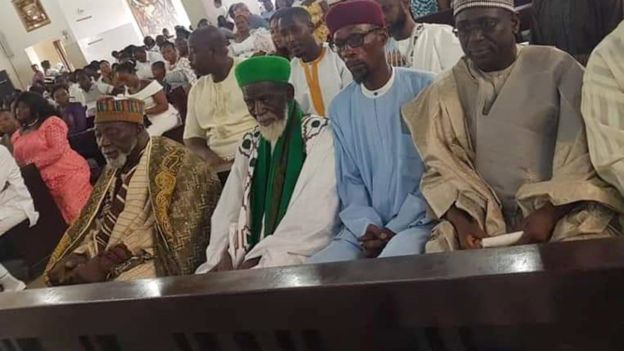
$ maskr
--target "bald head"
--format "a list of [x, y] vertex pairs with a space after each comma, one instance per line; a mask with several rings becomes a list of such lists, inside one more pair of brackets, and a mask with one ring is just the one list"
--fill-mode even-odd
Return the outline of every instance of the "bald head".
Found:
[[228, 43], [225, 37], [219, 29], [211, 25], [209, 25], [202, 28], [195, 30], [191, 35], [189, 39], [189, 45], [198, 48], [202, 47], [205, 48], [212, 48], [227, 47]]
[[228, 43], [225, 37], [219, 29], [211, 25], [204, 28], [199, 29], [193, 32], [189, 40], [189, 59], [193, 68], [197, 75], [201, 76], [205, 75], [214, 74], [221, 64], [227, 61], [228, 53], [227, 47]]

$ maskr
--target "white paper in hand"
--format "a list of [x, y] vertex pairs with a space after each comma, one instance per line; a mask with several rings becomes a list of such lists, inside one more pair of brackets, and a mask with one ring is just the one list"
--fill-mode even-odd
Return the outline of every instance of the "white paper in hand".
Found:
[[486, 248], [503, 247], [510, 246], [518, 242], [522, 236], [524, 232], [520, 231], [517, 232], [490, 237], [482, 239], [481, 244], [482, 248]]

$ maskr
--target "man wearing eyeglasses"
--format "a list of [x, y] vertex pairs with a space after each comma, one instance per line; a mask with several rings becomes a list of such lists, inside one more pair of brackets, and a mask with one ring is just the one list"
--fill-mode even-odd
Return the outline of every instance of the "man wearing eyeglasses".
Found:
[[427, 252], [481, 248], [483, 238], [514, 232], [522, 233], [517, 243], [531, 243], [583, 239], [616, 235], [616, 231], [609, 225], [624, 209], [624, 203], [618, 193], [599, 178], [591, 164], [580, 109], [580, 103], [583, 68], [569, 55], [555, 48], [538, 46], [518, 47], [514, 38], [519, 29], [519, 19], [512, 0], [456, 0], [454, 10], [457, 34], [466, 55], [451, 71], [444, 74], [415, 100], [403, 107], [403, 115], [412, 133], [416, 146], [427, 165], [421, 188], [433, 215], [442, 222], [433, 231], [431, 240], [427, 245]]
[[402, 105], [412, 99], [423, 89], [430, 84], [433, 78], [431, 74], [403, 68], [392, 68], [386, 61], [384, 47], [389, 37], [385, 27], [382, 10], [377, 3], [365, 0], [352, 0], [335, 5], [328, 14], [326, 20], [333, 37], [333, 45], [351, 72], [355, 81], [337, 95], [330, 106], [328, 116], [331, 120], [335, 143], [337, 178], [337, 189], [341, 205], [340, 211], [341, 229], [329, 246], [311, 258], [309, 262], [314, 263], [418, 254], [423, 252], [425, 242], [429, 237], [432, 223], [426, 214], [426, 203], [419, 190], [419, 185], [424, 166], [415, 149], [409, 132], [401, 119], [400, 110]]

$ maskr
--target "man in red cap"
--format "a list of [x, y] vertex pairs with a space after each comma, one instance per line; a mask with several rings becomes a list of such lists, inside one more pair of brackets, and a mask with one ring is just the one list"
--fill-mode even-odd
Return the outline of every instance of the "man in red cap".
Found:
[[382, 10], [378, 4], [372, 1], [354, 0], [335, 5], [328, 14], [326, 20], [332, 34], [334, 48], [345, 62], [355, 81], [335, 97], [330, 106], [328, 116], [332, 122], [335, 146], [337, 175], [337, 189], [341, 204], [340, 217], [342, 224], [340, 231], [329, 246], [310, 259], [311, 263], [351, 260], [366, 257], [371, 258], [417, 254], [423, 252], [425, 242], [429, 237], [432, 225], [426, 214], [426, 203], [419, 190], [423, 166], [400, 115], [401, 106], [412, 99], [433, 80], [431, 74], [404, 68], [393, 68], [387, 63], [384, 48], [389, 36], [385, 28]]

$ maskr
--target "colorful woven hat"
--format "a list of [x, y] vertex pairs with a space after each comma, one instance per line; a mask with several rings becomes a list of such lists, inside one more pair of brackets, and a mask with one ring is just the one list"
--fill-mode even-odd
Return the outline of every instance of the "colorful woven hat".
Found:
[[99, 99], [97, 102], [96, 109], [95, 123], [118, 122], [128, 122], [140, 124], [144, 124], [144, 102], [140, 100], [132, 98], [122, 98], [107, 97]]
[[239, 86], [242, 87], [255, 83], [268, 81], [282, 83], [288, 83], [290, 78], [291, 70], [290, 62], [282, 57], [276, 56], [256, 56], [239, 63], [235, 70], [235, 75]]
[[477, 7], [496, 7], [506, 9], [515, 13], [514, 0], [455, 0], [453, 5], [454, 11], [454, 17], [460, 12], [468, 8]]
[[381, 27], [385, 27], [385, 23], [382, 9], [377, 2], [366, 0], [351, 0], [347, 1], [341, 2], [331, 8], [326, 17], [326, 23], [332, 35], [339, 29], [350, 25], [365, 24], [375, 25]]

